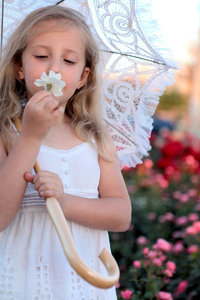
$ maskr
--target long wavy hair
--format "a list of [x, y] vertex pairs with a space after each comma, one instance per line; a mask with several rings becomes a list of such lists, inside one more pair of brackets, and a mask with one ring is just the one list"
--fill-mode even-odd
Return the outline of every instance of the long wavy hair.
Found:
[[[79, 12], [68, 8], [56, 5], [38, 9], [29, 14], [22, 22], [19, 27], [15, 30], [9, 39], [3, 52], [0, 65], [0, 132], [5, 143], [9, 143], [10, 139], [9, 130], [9, 122], [15, 118], [20, 117], [23, 113], [23, 109], [20, 104], [20, 98], [22, 98], [26, 90], [23, 80], [19, 80], [18, 71], [22, 63], [22, 55], [24, 50], [31, 39], [39, 31], [34, 32], [35, 27], [40, 28], [39, 25], [43, 22], [52, 20], [57, 22], [58, 28], [64, 25], [75, 25], [82, 33], [85, 40], [85, 67], [90, 67], [90, 72], [86, 82], [83, 87], [76, 91], [72, 97], [68, 101], [65, 112], [71, 120], [74, 127], [79, 138], [85, 141], [91, 141], [91, 138], [95, 140], [99, 154], [104, 158], [110, 160], [113, 147], [109, 137], [105, 132], [104, 124], [101, 113], [99, 88], [100, 82], [98, 74], [99, 50], [88, 26]], [[50, 25], [49, 31], [53, 28]], [[43, 30], [41, 25], [41, 31]]]

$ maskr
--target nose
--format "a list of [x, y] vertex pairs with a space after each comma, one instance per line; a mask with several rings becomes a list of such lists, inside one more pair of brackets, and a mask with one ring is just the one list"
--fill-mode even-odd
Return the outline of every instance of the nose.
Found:
[[52, 58], [50, 61], [50, 63], [48, 67], [48, 73], [52, 70], [56, 73], [61, 73], [61, 63], [59, 58]]

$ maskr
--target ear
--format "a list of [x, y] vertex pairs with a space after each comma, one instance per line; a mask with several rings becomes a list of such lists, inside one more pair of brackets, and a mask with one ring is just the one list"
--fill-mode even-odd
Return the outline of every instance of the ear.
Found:
[[82, 74], [77, 86], [77, 89], [80, 89], [85, 83], [90, 72], [90, 68], [89, 67], [85, 67]]
[[19, 79], [22, 79], [20, 80], [24, 79], [24, 75], [23, 68], [24, 67], [20, 66], [18, 71]]

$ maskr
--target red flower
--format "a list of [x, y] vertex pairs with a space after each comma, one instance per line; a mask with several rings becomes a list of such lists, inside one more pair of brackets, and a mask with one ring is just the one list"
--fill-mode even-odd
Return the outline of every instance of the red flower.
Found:
[[181, 155], [183, 151], [183, 147], [182, 143], [181, 143], [178, 141], [174, 141], [170, 140], [172, 141], [168, 141], [168, 143], [167, 143], [162, 147], [161, 151], [164, 156], [172, 157], [176, 156], [180, 156]]
[[173, 157], [169, 157], [165, 156], [163, 157], [159, 160], [158, 160], [156, 165], [157, 165], [158, 168], [162, 169], [166, 169], [168, 167], [173, 167], [174, 170], [177, 170], [177, 166], [175, 162]]

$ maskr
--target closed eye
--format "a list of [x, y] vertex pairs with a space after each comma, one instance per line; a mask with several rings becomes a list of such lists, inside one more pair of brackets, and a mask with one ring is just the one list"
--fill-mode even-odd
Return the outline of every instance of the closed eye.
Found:
[[70, 60], [64, 59], [65, 62], [69, 64], [75, 64], [75, 62]]
[[36, 55], [34, 56], [38, 59], [42, 59], [40, 60], [48, 58], [48, 56], [42, 55]]

